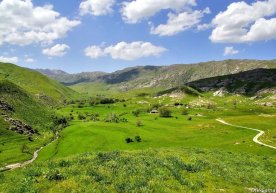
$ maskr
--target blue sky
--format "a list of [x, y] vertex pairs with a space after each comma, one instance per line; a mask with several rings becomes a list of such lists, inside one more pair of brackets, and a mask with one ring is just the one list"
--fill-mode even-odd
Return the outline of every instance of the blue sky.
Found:
[[0, 56], [0, 60], [13, 62], [21, 66], [32, 68], [39, 68], [60, 69], [72, 73], [87, 71], [103, 71], [110, 72], [127, 67], [141, 65], [162, 65], [194, 63], [213, 60], [236, 59], [275, 59], [276, 51], [276, 0], [258, 1], [198, 0], [169, 0], [165, 1], [159, 0], [120, 0], [87, 0], [83, 1], [25, 0], [1, 0], [0, 5], [0, 20], [5, 18], [5, 22], [0, 22]]

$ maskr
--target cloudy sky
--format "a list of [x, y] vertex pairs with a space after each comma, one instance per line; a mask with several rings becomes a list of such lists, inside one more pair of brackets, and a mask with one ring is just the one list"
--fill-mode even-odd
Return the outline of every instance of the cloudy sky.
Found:
[[244, 1], [216, 0], [82, 0], [1, 0], [0, 5], [0, 61], [13, 63], [30, 68], [40, 68], [61, 69], [71, 73], [85, 71], [105, 71], [110, 72], [127, 67], [141, 65], [165, 65], [183, 63], [193, 63], [212, 60], [222, 60], [231, 58], [242, 59], [276, 59], [276, 0]]

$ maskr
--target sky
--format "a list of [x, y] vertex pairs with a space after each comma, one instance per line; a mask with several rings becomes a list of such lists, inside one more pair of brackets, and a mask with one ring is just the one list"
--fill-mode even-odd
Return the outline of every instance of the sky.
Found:
[[100, 71], [111, 72], [128, 67], [147, 65], [158, 65], [185, 64], [216, 60], [235, 59], [276, 59], [276, 0], [255, 0], [241, 1], [219, 0], [82, 0], [1, 0], [0, 5], [0, 61], [14, 63], [27, 68], [60, 69], [70, 73], [93, 71]]

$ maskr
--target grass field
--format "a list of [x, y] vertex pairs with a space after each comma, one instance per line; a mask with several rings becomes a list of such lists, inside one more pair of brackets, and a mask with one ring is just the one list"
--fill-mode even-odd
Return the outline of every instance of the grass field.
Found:
[[[121, 100], [111, 104], [90, 103], [96, 99], [94, 98], [76, 102], [57, 109], [57, 114], [72, 119], [69, 126], [59, 133], [60, 138], [41, 151], [37, 160], [26, 168], [0, 174], [0, 189], [4, 192], [55, 192], [59, 190], [63, 192], [250, 192], [250, 188], [275, 188], [276, 150], [256, 144], [251, 140], [258, 132], [223, 125], [215, 120], [221, 118], [233, 124], [265, 130], [265, 135], [260, 138], [261, 142], [276, 146], [276, 112], [274, 108], [258, 105], [258, 99], [254, 100], [238, 95], [228, 95], [224, 97], [214, 97], [211, 92], [201, 96], [187, 95], [177, 98], [173, 98], [168, 95], [157, 97], [145, 90], [137, 90], [123, 95], [115, 94]], [[157, 104], [166, 108], [172, 112], [170, 117], [160, 117], [160, 113], [150, 115], [149, 110]], [[130, 143], [126, 142], [127, 137], [134, 140]], [[140, 142], [136, 139], [137, 135], [141, 138]], [[174, 103], [184, 104], [179, 107]], [[139, 114], [132, 113], [139, 110]], [[17, 186], [9, 186], [14, 183]]]

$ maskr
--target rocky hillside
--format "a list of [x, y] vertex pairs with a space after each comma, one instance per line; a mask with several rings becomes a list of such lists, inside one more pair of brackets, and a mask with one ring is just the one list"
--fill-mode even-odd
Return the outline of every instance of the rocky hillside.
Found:
[[219, 91], [215, 93], [222, 95], [223, 93], [246, 94], [244, 95], [266, 94], [271, 93], [276, 95], [276, 69], [256, 69], [234, 74], [204, 79], [199, 80], [188, 83], [187, 85], [197, 90], [205, 92], [212, 91]]
[[259, 68], [263, 68], [267, 69], [272, 68], [276, 68], [276, 60], [265, 61], [257, 60], [227, 60], [223, 61], [212, 61], [203, 63], [184, 65], [185, 64], [180, 64], [168, 66], [149, 66], [128, 68], [111, 73], [102, 73], [98, 72], [94, 73], [84, 73], [73, 75], [67, 75], [66, 81], [61, 80], [60, 76], [48, 75], [51, 77], [62, 82], [64, 82], [68, 85], [72, 85], [78, 83], [86, 84], [98, 82], [107, 84], [116, 87], [120, 90], [127, 90], [135, 88], [154, 87], [162, 87], [169, 88], [178, 86], [183, 84], [189, 82], [206, 78], [225, 75], [232, 74]]

